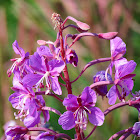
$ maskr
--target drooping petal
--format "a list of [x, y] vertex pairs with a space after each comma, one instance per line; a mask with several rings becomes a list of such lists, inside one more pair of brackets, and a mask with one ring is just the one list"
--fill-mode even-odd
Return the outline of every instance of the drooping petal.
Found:
[[86, 89], [85, 87], [81, 95], [82, 103], [84, 105], [91, 104], [93, 107], [95, 104], [97, 99], [96, 94], [94, 91], [94, 89], [93, 91], [90, 87], [86, 87]]
[[74, 112], [78, 107], [77, 96], [70, 94], [69, 93], [65, 99], [64, 98], [63, 105], [66, 106], [67, 110], [72, 111]]
[[116, 85], [115, 85], [111, 87], [107, 95], [107, 96], [109, 100], [109, 104], [111, 105], [115, 104], [115, 103], [117, 99], [117, 91], [116, 87], [117, 89]]
[[88, 112], [89, 121], [96, 126], [101, 126], [103, 124], [104, 120], [105, 116], [104, 118], [104, 113], [97, 107], [92, 107], [94, 108], [90, 108], [91, 113]]
[[71, 129], [76, 125], [75, 122], [73, 114], [73, 112], [69, 111], [67, 111], [63, 113], [60, 117], [58, 121], [59, 125], [62, 125], [62, 128], [65, 130], [70, 130]]
[[55, 94], [60, 95], [62, 95], [62, 91], [60, 85], [58, 81], [58, 77], [51, 77], [51, 81], [52, 83], [51, 87]]

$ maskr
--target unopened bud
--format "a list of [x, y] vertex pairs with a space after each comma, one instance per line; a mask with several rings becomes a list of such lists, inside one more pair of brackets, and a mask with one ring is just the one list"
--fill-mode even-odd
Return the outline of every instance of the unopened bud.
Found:
[[79, 27], [83, 30], [89, 30], [90, 28], [90, 26], [88, 24], [78, 21], [76, 23], [78, 27]]
[[37, 40], [37, 43], [40, 45], [53, 44], [55, 44], [51, 41], [47, 41], [41, 40]]
[[37, 43], [40, 45], [46, 45], [46, 41], [42, 40], [37, 40]]
[[115, 38], [118, 34], [118, 32], [110, 32], [106, 33], [99, 33], [98, 36], [100, 38], [109, 40]]

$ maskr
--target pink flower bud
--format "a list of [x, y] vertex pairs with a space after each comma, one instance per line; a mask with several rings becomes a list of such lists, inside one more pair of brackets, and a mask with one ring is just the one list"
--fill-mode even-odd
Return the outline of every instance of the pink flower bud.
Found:
[[99, 32], [98, 37], [101, 38], [109, 40], [115, 38], [117, 36], [118, 32], [109, 32], [107, 33], [100, 33]]
[[46, 41], [42, 40], [37, 40], [37, 43], [40, 45], [46, 45]]
[[79, 27], [83, 30], [89, 30], [90, 28], [90, 26], [88, 24], [78, 21], [76, 23], [78, 27]]

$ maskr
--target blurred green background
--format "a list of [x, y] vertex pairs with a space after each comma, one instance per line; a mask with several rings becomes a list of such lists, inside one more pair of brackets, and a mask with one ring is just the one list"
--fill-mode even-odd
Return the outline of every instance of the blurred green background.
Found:
[[[134, 0], [0, 0], [0, 113], [1, 111], [0, 120], [0, 138], [3, 134], [3, 126], [8, 120], [14, 119], [13, 110], [8, 100], [9, 95], [14, 92], [9, 88], [12, 86], [12, 77], [8, 79], [6, 72], [11, 65], [10, 59], [17, 57], [14, 53], [12, 48], [12, 44], [16, 39], [20, 45], [26, 52], [28, 51], [32, 55], [38, 46], [36, 42], [39, 39], [55, 41], [57, 31], [53, 29], [54, 27], [51, 20], [51, 16], [53, 12], [59, 13], [64, 20], [68, 16], [72, 16], [77, 19], [86, 23], [91, 26], [90, 32], [97, 32], [95, 33], [104, 32], [116, 31], [120, 34], [117, 35], [120, 36], [127, 45], [127, 52], [124, 56], [129, 60], [133, 59], [137, 62], [137, 67], [135, 71], [136, 75], [135, 80], [135, 85], [133, 91], [134, 92], [139, 90], [140, 80], [140, 72], [139, 74], [140, 66], [140, 1], [138, 0], [132, 1]], [[68, 65], [71, 80], [74, 80], [78, 75], [86, 63], [94, 59], [110, 56], [110, 50], [109, 41], [91, 37], [85, 37], [75, 44], [73, 47], [78, 55], [79, 59], [78, 67], [73, 69], [73, 66]], [[138, 113], [136, 109], [128, 107], [123, 107], [123, 108], [115, 110], [106, 117], [105, 122], [102, 126], [97, 128], [95, 132], [88, 140], [107, 140], [110, 136], [119, 131], [127, 128], [132, 126], [134, 122], [138, 121]], [[81, 93], [85, 86], [89, 86], [93, 82], [92, 77], [97, 71], [101, 70], [105, 70], [109, 63], [103, 63], [91, 67], [85, 72], [81, 78], [72, 85], [73, 94], [77, 95]], [[61, 104], [51, 97], [46, 97], [46, 105], [59, 109], [62, 113], [66, 110]], [[64, 132], [57, 122], [58, 116], [51, 112], [51, 118], [49, 122], [51, 128], [60, 132], [66, 133]], [[98, 101], [97, 104], [101, 109], [103, 111], [109, 107], [107, 98], [104, 98], [98, 97]], [[94, 127], [89, 122], [88, 128], [85, 132], [86, 137]], [[76, 33], [75, 29], [69, 28], [63, 34], [72, 33]], [[74, 129], [67, 132], [73, 139], [74, 137]], [[62, 98], [66, 97], [66, 90], [62, 89], [64, 94]], [[134, 136], [130, 136], [127, 140], [131, 140]], [[69, 23], [73, 22], [68, 21]]]

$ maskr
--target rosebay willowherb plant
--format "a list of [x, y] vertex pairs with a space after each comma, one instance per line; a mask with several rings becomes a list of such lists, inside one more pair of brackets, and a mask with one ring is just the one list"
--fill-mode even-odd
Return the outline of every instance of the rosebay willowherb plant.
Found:
[[[18, 46], [17, 40], [13, 44], [13, 48], [16, 54], [20, 55], [20, 58], [11, 59], [14, 62], [11, 68], [7, 71], [9, 78], [13, 73], [13, 85], [12, 90], [15, 92], [8, 98], [12, 105], [18, 112], [14, 114], [16, 119], [20, 119], [24, 124], [25, 126], [14, 125], [5, 127], [5, 139], [10, 140], [29, 139], [42, 140], [66, 139], [71, 140], [72, 138], [66, 134], [57, 132], [42, 125], [41, 114], [43, 114], [43, 123], [48, 122], [50, 118], [49, 111], [51, 111], [59, 115], [58, 124], [61, 125], [64, 130], [68, 130], [75, 128], [76, 135], [75, 133], [74, 139], [79, 140], [87, 140], [95, 130], [97, 126], [101, 126], [104, 122], [107, 114], [116, 109], [125, 106], [135, 107], [140, 112], [140, 93], [133, 94], [132, 91], [134, 83], [132, 78], [136, 75], [131, 73], [135, 70], [136, 64], [133, 60], [128, 61], [127, 59], [123, 57], [126, 51], [126, 46], [120, 37], [117, 37], [117, 32], [99, 33], [92, 33], [87, 31], [91, 28], [87, 24], [79, 21], [74, 18], [69, 16], [63, 21], [59, 14], [53, 13], [52, 17], [55, 27], [58, 31], [56, 40], [54, 42], [50, 41], [38, 40], [37, 42], [40, 46], [33, 55], [24, 52], [22, 48]], [[90, 61], [83, 69], [79, 75], [75, 80], [71, 81], [69, 75], [67, 65], [72, 64], [75, 68], [78, 64], [78, 57], [75, 51], [71, 47], [84, 36], [91, 36], [107, 40], [110, 40], [110, 45], [111, 57], [107, 58], [99, 58], [99, 59]], [[103, 62], [110, 62], [106, 69], [107, 70], [97, 72], [97, 74], [93, 76], [93, 84], [82, 87], [83, 91], [77, 97], [72, 91], [72, 84], [79, 79], [88, 67]], [[119, 137], [120, 140], [125, 139], [131, 134], [140, 137], [140, 123], [136, 122], [131, 128], [118, 132], [109, 138], [109, 140], [115, 139]], [[46, 106], [45, 103], [44, 96], [51, 96], [58, 100], [66, 107], [66, 111], [62, 114], [54, 108]], [[103, 112], [96, 105], [98, 95], [108, 97], [108, 102], [111, 106]], [[63, 31], [70, 27], [75, 29], [79, 32], [76, 34], [68, 34], [63, 37]], [[93, 125], [93, 129], [86, 137], [84, 133], [88, 124], [88, 120]], [[60, 86], [64, 86], [67, 90], [67, 93], [63, 93]], [[67, 20], [72, 20], [75, 24], [66, 25]], [[130, 100], [126, 101], [126, 97], [130, 94], [133, 96]], [[69, 38], [73, 40], [69, 45], [67, 41]], [[58, 80], [59, 76], [65, 84], [62, 83]], [[59, 98], [62, 94], [66, 97], [63, 99]], [[112, 87], [108, 90], [107, 88], [108, 84]], [[39, 131], [33, 135], [32, 131]], [[121, 102], [116, 103], [116, 99]], [[115, 70], [112, 68], [115, 67]]]

